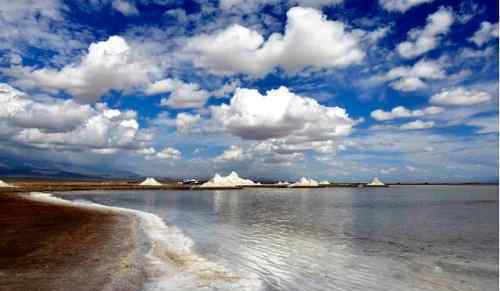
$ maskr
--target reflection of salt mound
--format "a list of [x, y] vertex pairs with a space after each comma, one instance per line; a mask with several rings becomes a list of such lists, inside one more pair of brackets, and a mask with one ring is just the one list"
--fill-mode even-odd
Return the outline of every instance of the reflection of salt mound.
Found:
[[330, 185], [330, 182], [325, 180], [320, 182], [319, 181], [319, 185]]
[[303, 176], [300, 180], [290, 185], [290, 187], [315, 187], [319, 186], [319, 183], [313, 179], [308, 179], [304, 177]]
[[16, 187], [14, 186], [9, 184], [1, 180], [0, 181], [0, 187]]
[[222, 176], [217, 173], [215, 174], [213, 178], [199, 186], [202, 187], [233, 187], [244, 186], [257, 185], [261, 183], [256, 183], [251, 180], [247, 179], [240, 178], [238, 174], [236, 172], [232, 171], [228, 176]]
[[381, 181], [377, 178], [379, 177], [375, 177], [372, 181], [373, 182], [368, 183], [367, 186], [385, 186], [385, 184]]
[[147, 186], [161, 186], [162, 184], [157, 181], [153, 178], [148, 178], [146, 179], [138, 185]]

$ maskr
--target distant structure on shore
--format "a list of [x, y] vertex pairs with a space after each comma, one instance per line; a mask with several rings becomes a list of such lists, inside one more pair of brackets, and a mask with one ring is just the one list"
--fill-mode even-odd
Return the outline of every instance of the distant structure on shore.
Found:
[[375, 177], [370, 183], [366, 184], [366, 186], [371, 187], [386, 187], [387, 185], [382, 182], [378, 177]]
[[320, 182], [319, 181], [319, 185], [324, 186], [330, 185], [330, 182], [325, 180], [324, 180]]
[[147, 178], [142, 182], [138, 185], [145, 186], [160, 186], [164, 185], [162, 184], [153, 178], [147, 177], [149, 178]]
[[199, 184], [199, 181], [196, 179], [192, 179], [193, 178], [189, 179], [183, 179], [181, 183], [181, 184], [186, 185], [195, 185]]
[[0, 180], [0, 187], [17, 187], [13, 185], [11, 185], [7, 183], [2, 180]]
[[213, 178], [199, 186], [201, 188], [230, 188], [244, 186], [249, 186], [258, 185], [261, 183], [256, 183], [249, 179], [244, 179], [239, 176], [234, 170], [229, 175], [225, 176], [221, 176], [220, 174], [216, 173]]
[[289, 187], [318, 187], [319, 185], [319, 184], [316, 180], [312, 179], [307, 179], [309, 178], [302, 177], [301, 179], [294, 183], [289, 185]]

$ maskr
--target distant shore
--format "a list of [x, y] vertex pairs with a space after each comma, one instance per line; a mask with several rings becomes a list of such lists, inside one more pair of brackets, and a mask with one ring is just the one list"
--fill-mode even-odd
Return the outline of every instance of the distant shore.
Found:
[[[218, 190], [214, 188], [199, 188], [193, 189], [193, 185], [186, 185], [180, 184], [174, 181], [161, 181], [163, 185], [159, 186], [147, 186], [139, 185], [140, 181], [130, 180], [97, 180], [91, 181], [87, 180], [83, 181], [73, 180], [9, 180], [5, 180], [16, 187], [0, 187], [0, 194], [5, 193], [24, 193], [36, 191], [41, 192], [47, 191], [52, 192], [82, 191], [91, 190], [180, 190]], [[465, 183], [386, 183], [390, 186], [397, 185], [465, 185], [497, 185], [497, 183], [482, 183], [469, 182]], [[360, 183], [339, 182], [326, 185], [321, 185], [322, 188], [349, 187], [356, 187], [365, 185], [365, 183]], [[273, 184], [271, 182], [267, 184], [263, 183], [262, 185], [248, 186], [242, 187], [275, 188], [282, 188], [287, 186]]]
[[16, 187], [0, 187], [0, 193], [17, 193], [40, 192], [46, 191], [51, 192], [83, 191], [88, 190], [159, 190], [163, 189], [182, 190], [189, 190], [189, 187], [172, 182], [168, 182], [161, 186], [147, 186], [139, 185], [139, 182], [135, 181], [110, 180], [108, 181], [86, 181], [64, 180], [18, 180], [8, 181], [8, 183]]
[[0, 290], [55, 290], [142, 290], [144, 276], [138, 251], [142, 243], [138, 234], [138, 221], [134, 216], [114, 211], [95, 209], [40, 201], [24, 196], [6, 194], [0, 196]]

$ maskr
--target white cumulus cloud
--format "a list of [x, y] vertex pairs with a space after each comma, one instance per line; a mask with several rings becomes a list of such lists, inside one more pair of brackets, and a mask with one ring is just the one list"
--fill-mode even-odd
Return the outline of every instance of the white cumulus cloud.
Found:
[[199, 84], [193, 83], [186, 83], [182, 81], [174, 79], [164, 79], [151, 84], [145, 90], [146, 94], [150, 95], [164, 93], [170, 93], [169, 97], [162, 98], [161, 103], [162, 106], [174, 108], [198, 108], [203, 107], [210, 96], [209, 92], [200, 88]]
[[214, 97], [221, 98], [233, 93], [241, 84], [242, 83], [238, 80], [233, 80], [233, 81], [226, 83], [221, 87], [216, 90], [212, 91], [211, 93]]
[[0, 84], [0, 102], [2, 105], [0, 108], [0, 119], [8, 123], [9, 125], [21, 128], [37, 128], [46, 132], [57, 132], [70, 131], [82, 125], [94, 112], [91, 106], [79, 104], [71, 100], [62, 100], [49, 98], [45, 98], [44, 102], [38, 102], [22, 92], [6, 84]]
[[487, 21], [485, 21], [481, 23], [480, 27], [469, 40], [470, 41], [474, 42], [477, 46], [481, 46], [489, 41], [489, 40], [494, 39], [499, 37], [499, 26], [498, 21], [495, 25]]
[[421, 4], [433, 2], [433, 0], [379, 0], [379, 4], [386, 10], [392, 12], [405, 12], [410, 9]]
[[10, 72], [18, 78], [17, 84], [40, 88], [44, 88], [51, 91], [63, 90], [73, 95], [80, 100], [88, 102], [96, 101], [101, 96], [111, 90], [123, 90], [130, 89], [148, 84], [151, 78], [159, 73], [158, 68], [147, 59], [135, 53], [123, 38], [119, 36], [113, 36], [104, 41], [93, 43], [89, 46], [88, 53], [83, 57], [79, 63], [70, 64], [65, 66], [60, 70], [51, 68], [33, 69], [26, 67], [14, 67]]
[[34, 147], [66, 149], [71, 150], [92, 150], [97, 153], [112, 153], [118, 149], [131, 150], [138, 150], [147, 146], [152, 138], [140, 130], [135, 111], [123, 111], [109, 108], [104, 104], [98, 103], [94, 106], [80, 104], [72, 101], [46, 97], [38, 100], [6, 84], [0, 84], [0, 100], [4, 106], [0, 107], [0, 119], [8, 128], [7, 133], [1, 138]]
[[134, 4], [127, 1], [121, 0], [115, 0], [112, 2], [112, 6], [113, 8], [121, 13], [126, 16], [137, 15], [140, 13]]
[[180, 151], [174, 148], [170, 147], [167, 147], [162, 150], [156, 153], [156, 158], [170, 160], [180, 160], [182, 155]]
[[175, 122], [177, 131], [183, 133], [189, 132], [189, 130], [195, 126], [201, 120], [201, 116], [198, 114], [195, 115], [187, 113], [182, 112], [177, 115], [176, 118]]
[[413, 58], [432, 50], [438, 46], [442, 35], [446, 34], [449, 30], [454, 21], [455, 16], [452, 10], [448, 8], [441, 7], [439, 10], [427, 17], [427, 25], [422, 29], [413, 29], [408, 34], [408, 40], [398, 44], [397, 49], [398, 53], [405, 58]]
[[488, 93], [483, 91], [475, 90], [469, 90], [462, 87], [457, 87], [455, 88], [447, 89], [440, 92], [436, 94], [431, 97], [430, 102], [433, 104], [448, 106], [466, 106], [479, 104], [483, 103], [488, 102], [492, 100], [492, 96]]
[[324, 68], [339, 68], [358, 63], [364, 58], [365, 54], [360, 46], [360, 40], [357, 34], [348, 31], [342, 22], [329, 20], [320, 11], [310, 8], [294, 7], [287, 12], [287, 23], [284, 34], [273, 33], [267, 40], [257, 31], [235, 24], [223, 30], [210, 34], [199, 35], [190, 39], [187, 44], [187, 51], [192, 53], [195, 66], [207, 69], [214, 74], [225, 75], [244, 73], [256, 76], [263, 75], [279, 67], [287, 71], [295, 71], [310, 67], [317, 69]]
[[416, 91], [425, 88], [427, 85], [420, 79], [416, 77], [408, 77], [406, 78], [402, 78], [395, 81], [390, 84], [393, 89], [404, 92]]
[[378, 121], [383, 121], [396, 119], [401, 118], [419, 117], [428, 115], [432, 115], [441, 113], [445, 110], [442, 107], [432, 106], [421, 109], [413, 110], [408, 109], [403, 106], [397, 106], [390, 111], [386, 111], [379, 109], [375, 110], [371, 112], [371, 117]]
[[396, 90], [406, 92], [419, 90], [428, 87], [424, 80], [438, 80], [446, 77], [446, 73], [438, 61], [422, 59], [420, 60], [412, 66], [400, 66], [392, 69], [384, 75], [372, 77], [370, 81], [381, 82], [391, 81], [390, 86]]
[[247, 140], [255, 140], [268, 141], [268, 145], [276, 150], [289, 153], [304, 151], [308, 149], [313, 149], [319, 151], [325, 151], [335, 146], [332, 141], [342, 136], [349, 135], [357, 121], [350, 118], [344, 108], [323, 106], [314, 99], [297, 95], [291, 92], [284, 86], [277, 89], [267, 91], [265, 95], [260, 94], [257, 90], [249, 89], [237, 89], [229, 104], [224, 104], [212, 107], [212, 120], [216, 123], [221, 125], [224, 131]]
[[228, 149], [224, 150], [224, 151], [221, 155], [216, 157], [214, 161], [220, 161], [224, 162], [231, 161], [240, 161], [245, 158], [244, 157], [244, 153], [242, 148], [238, 146], [234, 145], [231, 145]]
[[434, 127], [434, 124], [436, 124], [432, 121], [427, 121], [427, 122], [420, 120], [415, 120], [415, 121], [403, 124], [400, 127], [400, 129], [405, 130], [411, 130], [426, 129]]

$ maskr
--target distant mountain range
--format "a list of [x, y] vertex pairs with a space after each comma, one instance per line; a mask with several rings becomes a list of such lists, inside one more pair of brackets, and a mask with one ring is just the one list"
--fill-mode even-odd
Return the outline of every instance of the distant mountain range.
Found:
[[71, 164], [47, 162], [45, 161], [28, 160], [12, 157], [0, 156], [0, 177], [19, 178], [34, 178], [57, 179], [80, 179], [84, 180], [89, 179], [109, 179], [113, 178], [132, 179], [140, 178], [140, 176], [132, 172], [100, 167], [98, 168], [71, 165]]

